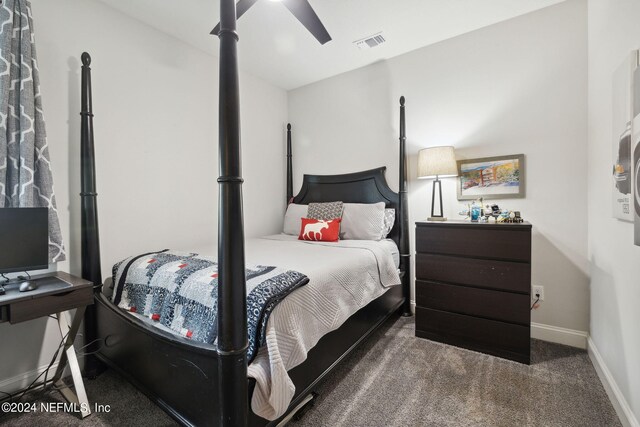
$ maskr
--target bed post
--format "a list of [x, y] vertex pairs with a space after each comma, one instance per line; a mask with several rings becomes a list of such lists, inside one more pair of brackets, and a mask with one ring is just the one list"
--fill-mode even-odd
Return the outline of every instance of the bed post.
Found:
[[[102, 285], [97, 203], [95, 163], [91, 77], [91, 56], [85, 51], [81, 56], [82, 63], [81, 92], [81, 197], [81, 277], [92, 282], [96, 292]], [[86, 308], [84, 319], [85, 325], [85, 343], [94, 343], [97, 333], [95, 305], [91, 305]], [[85, 374], [90, 377], [96, 376], [102, 369], [102, 365], [93, 354], [85, 357]], [[97, 350], [97, 342], [87, 347], [87, 353], [91, 353]]]
[[240, 133], [239, 88], [237, 49], [238, 35], [236, 31], [236, 9], [235, 0], [220, 0], [220, 30], [218, 34], [220, 42], [219, 69], [219, 157], [218, 252], [218, 314], [219, 402], [211, 402], [220, 405], [220, 425], [239, 427], [247, 425], [248, 411], [247, 345], [246, 287], [243, 220]]
[[292, 151], [291, 130], [291, 126], [290, 122], [287, 126], [287, 196], [286, 194], [287, 201], [287, 205], [292, 202], [293, 196], [292, 158]]
[[408, 205], [407, 190], [407, 169], [406, 146], [405, 107], [405, 99], [402, 95], [400, 98], [400, 122], [399, 177], [399, 192], [400, 196], [399, 200], [400, 232], [399, 237], [401, 260], [400, 268], [403, 273], [402, 282], [404, 301], [402, 309], [404, 318], [412, 316], [410, 300], [410, 293], [411, 273], [409, 239]]

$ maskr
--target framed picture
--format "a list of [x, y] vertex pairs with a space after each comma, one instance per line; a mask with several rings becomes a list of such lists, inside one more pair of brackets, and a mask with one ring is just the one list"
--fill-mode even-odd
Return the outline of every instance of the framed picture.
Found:
[[461, 160], [457, 161], [458, 169], [458, 183], [457, 188], [458, 200], [473, 200], [481, 197], [487, 199], [524, 198], [525, 194], [525, 169], [524, 154]]

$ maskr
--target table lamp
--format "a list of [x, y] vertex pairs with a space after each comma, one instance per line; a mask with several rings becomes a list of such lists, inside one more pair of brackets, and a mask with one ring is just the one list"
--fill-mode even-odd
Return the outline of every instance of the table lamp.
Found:
[[[418, 179], [426, 179], [435, 178], [432, 191], [431, 212], [431, 216], [427, 219], [430, 221], [444, 221], [447, 219], [443, 215], [442, 191], [440, 178], [457, 176], [458, 174], [454, 148], [453, 146], [437, 146], [423, 149], [419, 151], [418, 160]], [[440, 209], [439, 214], [435, 214], [435, 200], [436, 184], [439, 191], [439, 201]]]

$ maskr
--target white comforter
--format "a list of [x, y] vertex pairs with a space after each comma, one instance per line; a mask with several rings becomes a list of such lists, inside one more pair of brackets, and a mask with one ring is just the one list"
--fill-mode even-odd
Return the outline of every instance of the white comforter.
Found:
[[286, 411], [295, 393], [295, 387], [288, 375], [287, 371], [300, 364], [306, 359], [308, 351], [313, 348], [322, 336], [338, 328], [353, 314], [386, 291], [389, 286], [400, 284], [400, 280], [392, 252], [397, 250], [394, 243], [389, 241], [367, 241], [347, 240], [334, 243], [298, 241], [295, 236], [278, 235], [252, 240], [246, 247], [248, 263], [258, 263], [264, 265], [277, 265], [282, 268], [292, 269], [307, 275], [310, 280], [308, 284], [294, 291], [275, 308], [267, 324], [266, 346], [262, 348], [248, 369], [249, 376], [255, 378], [256, 384], [251, 404], [253, 412], [262, 417], [271, 420], [277, 419]]

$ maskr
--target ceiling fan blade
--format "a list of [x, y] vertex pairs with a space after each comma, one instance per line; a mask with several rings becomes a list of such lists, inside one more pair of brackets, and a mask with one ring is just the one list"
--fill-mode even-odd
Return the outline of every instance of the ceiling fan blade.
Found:
[[308, 30], [321, 44], [325, 44], [332, 39], [324, 26], [308, 1], [309, 0], [283, 0], [282, 2], [285, 6]]
[[[236, 16], [238, 20], [249, 8], [255, 4], [259, 0], [239, 0], [236, 4]], [[220, 28], [220, 22], [215, 27], [210, 34], [213, 35], [218, 35]]]

